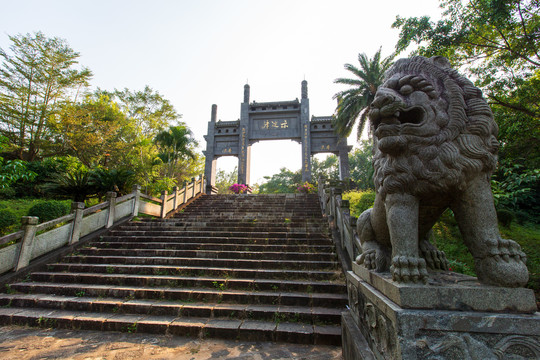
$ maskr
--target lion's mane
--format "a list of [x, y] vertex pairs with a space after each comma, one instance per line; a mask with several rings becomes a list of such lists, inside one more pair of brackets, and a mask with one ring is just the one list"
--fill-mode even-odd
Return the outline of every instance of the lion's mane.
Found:
[[495, 168], [497, 160], [498, 144], [496, 137], [498, 129], [489, 106], [482, 96], [481, 91], [468, 80], [451, 68], [447, 60], [441, 57], [428, 58], [422, 57], [414, 57], [397, 61], [385, 75], [386, 79], [399, 77], [401, 86], [414, 77], [421, 77], [429, 82], [429, 96], [439, 109], [438, 115], [428, 120], [430, 127], [439, 126], [439, 132], [425, 131], [426, 124], [414, 128], [402, 129], [399, 135], [399, 141], [406, 144], [404, 151], [396, 155], [390, 155], [378, 149], [376, 136], [374, 147], [374, 179], [377, 190], [384, 196], [391, 193], [409, 193], [419, 196], [462, 189], [467, 186], [468, 180], [479, 175], [489, 177]]

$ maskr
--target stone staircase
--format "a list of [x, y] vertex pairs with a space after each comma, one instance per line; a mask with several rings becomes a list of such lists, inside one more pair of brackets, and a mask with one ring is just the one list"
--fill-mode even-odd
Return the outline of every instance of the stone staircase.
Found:
[[139, 219], [116, 228], [96, 241], [90, 242], [42, 271], [32, 273], [23, 281], [9, 285], [0, 296], [0, 323], [62, 328], [157, 333], [184, 336], [212, 337], [253, 341], [277, 341], [312, 344], [341, 345], [340, 318], [347, 303], [346, 288], [328, 232], [326, 220], [322, 218], [316, 195], [227, 195], [203, 196], [169, 219]]

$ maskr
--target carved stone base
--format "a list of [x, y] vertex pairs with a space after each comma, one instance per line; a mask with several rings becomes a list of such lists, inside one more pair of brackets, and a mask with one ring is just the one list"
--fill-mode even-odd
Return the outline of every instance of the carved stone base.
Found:
[[[344, 345], [344, 359], [370, 359], [354, 354], [345, 347], [350, 347], [351, 340], [347, 340], [346, 334], [353, 334], [356, 326], [376, 359], [454, 359], [458, 360], [477, 359], [520, 359], [540, 359], [540, 313], [508, 313], [471, 310], [470, 303], [463, 307], [467, 310], [460, 310], [459, 303], [465, 299], [486, 296], [487, 292], [480, 285], [476, 295], [474, 285], [468, 284], [466, 290], [455, 291], [450, 285], [445, 291], [444, 285], [439, 284], [439, 293], [451, 295], [454, 299], [444, 299], [442, 307], [450, 310], [441, 310], [436, 307], [432, 300], [426, 300], [425, 304], [426, 308], [405, 308], [408, 299], [415, 304], [422, 304], [422, 299], [415, 299], [411, 289], [399, 290], [405, 288], [382, 276], [375, 274], [377, 284], [396, 299], [405, 303], [400, 306], [358, 275], [351, 271], [347, 275], [350, 312], [354, 323], [343, 321]], [[512, 299], [511, 289], [506, 289], [498, 295], [506, 296], [512, 305], [507, 307], [501, 302], [496, 306], [516, 311], [516, 307], [527, 307], [526, 303], [517, 302]], [[515, 289], [517, 296], [525, 294], [519, 289]], [[483, 306], [488, 302], [478, 301], [476, 306]], [[424, 296], [418, 287], [418, 297]], [[400, 297], [395, 294], [406, 294]]]

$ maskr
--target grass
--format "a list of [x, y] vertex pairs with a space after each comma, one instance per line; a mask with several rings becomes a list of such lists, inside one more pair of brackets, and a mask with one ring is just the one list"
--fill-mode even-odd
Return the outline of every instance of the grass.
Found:
[[[439, 249], [445, 252], [453, 271], [475, 276], [474, 265], [474, 261], [472, 256], [464, 244], [456, 222], [451, 213], [447, 210], [433, 228], [433, 241]], [[499, 229], [503, 238], [515, 240], [527, 255], [527, 265], [529, 272], [529, 280], [527, 287], [534, 290], [537, 298], [540, 298], [540, 246], [540, 224], [534, 223], [527, 223], [522, 225], [517, 223], [512, 223], [507, 228], [499, 224]]]
[[[8, 228], [2, 233], [0, 233], [0, 236], [6, 235], [15, 232], [19, 230], [21, 226], [20, 220], [22, 216], [27, 216], [29, 209], [38, 203], [48, 200], [47, 199], [37, 198], [25, 198], [23, 199], [0, 200], [0, 209], [8, 209], [12, 211], [16, 216], [19, 220], [16, 224]], [[65, 200], [66, 204], [71, 204], [71, 200]]]

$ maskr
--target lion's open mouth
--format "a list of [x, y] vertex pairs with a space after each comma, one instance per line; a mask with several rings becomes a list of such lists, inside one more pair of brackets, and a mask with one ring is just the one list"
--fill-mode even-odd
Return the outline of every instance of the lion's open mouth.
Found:
[[379, 138], [390, 136], [395, 136], [399, 135], [401, 126], [405, 124], [419, 124], [423, 122], [425, 115], [425, 111], [420, 106], [415, 106], [407, 109], [400, 109], [390, 116], [370, 116], [375, 131], [375, 135]]

